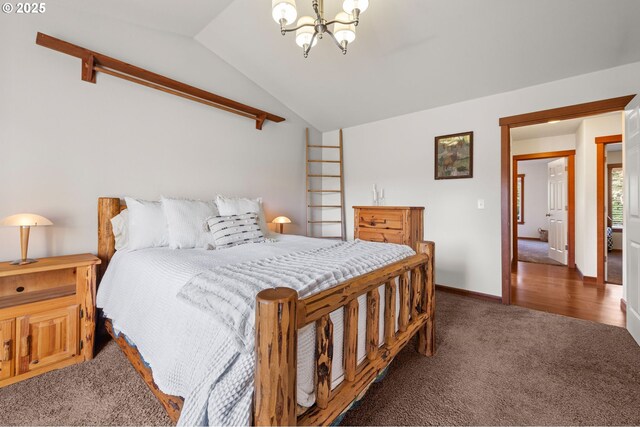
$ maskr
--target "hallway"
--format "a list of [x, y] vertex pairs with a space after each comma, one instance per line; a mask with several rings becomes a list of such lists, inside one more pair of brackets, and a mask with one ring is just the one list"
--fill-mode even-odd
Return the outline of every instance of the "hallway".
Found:
[[532, 239], [528, 239], [518, 238], [518, 260], [523, 262], [545, 264], [561, 266], [561, 263], [549, 258], [548, 253], [549, 247], [548, 242]]
[[626, 323], [626, 318], [620, 307], [620, 301], [622, 297], [622, 286], [610, 284], [600, 286], [583, 282], [576, 270], [572, 270], [566, 267], [522, 262], [518, 262], [512, 269], [511, 303], [519, 306], [607, 324], [617, 326], [624, 327]]

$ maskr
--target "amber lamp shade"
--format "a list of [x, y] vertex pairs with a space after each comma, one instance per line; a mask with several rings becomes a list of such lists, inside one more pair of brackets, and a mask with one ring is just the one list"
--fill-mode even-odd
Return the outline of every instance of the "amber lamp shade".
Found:
[[273, 223], [278, 225], [278, 232], [283, 235], [283, 228], [284, 224], [290, 224], [291, 220], [287, 217], [283, 216], [280, 216], [275, 218], [272, 222]]
[[12, 215], [0, 220], [0, 226], [8, 226], [19, 227], [20, 231], [21, 251], [21, 259], [11, 262], [12, 265], [23, 265], [37, 262], [37, 260], [28, 258], [27, 256], [30, 231], [31, 227], [52, 225], [52, 222], [48, 219], [40, 215], [24, 213], [25, 214], [20, 214]]

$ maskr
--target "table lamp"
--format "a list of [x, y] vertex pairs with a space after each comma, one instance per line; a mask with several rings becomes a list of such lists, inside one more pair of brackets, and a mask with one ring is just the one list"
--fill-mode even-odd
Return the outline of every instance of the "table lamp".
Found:
[[283, 234], [283, 225], [286, 224], [290, 224], [291, 220], [288, 218], [284, 216], [280, 216], [275, 218], [271, 223], [278, 224], [278, 229], [280, 234]]
[[0, 226], [9, 226], [20, 227], [21, 255], [21, 259], [11, 262], [12, 265], [23, 265], [37, 262], [37, 260], [27, 258], [28, 244], [29, 241], [30, 227], [35, 226], [47, 226], [52, 225], [51, 221], [44, 217], [39, 215], [26, 213], [24, 214], [20, 214], [12, 215], [0, 220]]

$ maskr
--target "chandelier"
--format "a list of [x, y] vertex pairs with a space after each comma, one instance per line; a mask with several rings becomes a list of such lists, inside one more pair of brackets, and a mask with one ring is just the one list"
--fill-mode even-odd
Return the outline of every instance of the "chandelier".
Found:
[[[347, 54], [347, 46], [355, 41], [356, 35], [355, 29], [359, 22], [359, 16], [368, 8], [369, 0], [343, 0], [343, 12], [339, 12], [332, 21], [326, 21], [324, 13], [324, 0], [312, 0], [312, 6], [316, 17], [308, 16], [301, 17], [294, 28], [285, 28], [289, 25], [294, 23], [297, 17], [297, 12], [295, 0], [272, 0], [272, 17], [279, 25], [283, 36], [290, 32], [296, 32], [295, 42], [303, 49], [304, 58], [307, 58], [310, 50], [324, 34], [328, 34], [334, 41], [343, 54]], [[333, 25], [332, 29], [328, 28]]]

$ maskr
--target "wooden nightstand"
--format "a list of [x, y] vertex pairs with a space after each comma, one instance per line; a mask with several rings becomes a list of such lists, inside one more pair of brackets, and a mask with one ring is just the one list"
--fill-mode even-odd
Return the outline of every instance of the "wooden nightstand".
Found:
[[0, 263], [0, 387], [5, 386], [59, 368], [92, 359], [94, 345], [95, 321], [96, 269], [101, 260], [90, 254], [83, 254], [39, 259], [36, 263], [21, 266], [11, 265], [7, 262]]

